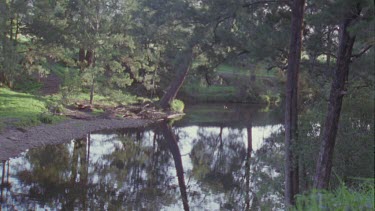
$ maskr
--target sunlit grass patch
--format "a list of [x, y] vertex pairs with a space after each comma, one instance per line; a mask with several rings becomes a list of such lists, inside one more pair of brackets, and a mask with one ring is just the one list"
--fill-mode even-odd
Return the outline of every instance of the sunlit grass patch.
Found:
[[226, 86], [214, 85], [207, 87], [203, 87], [198, 85], [190, 84], [189, 85], [185, 85], [183, 88], [184, 91], [199, 101], [203, 101], [203, 102], [207, 101], [211, 101], [218, 102], [223, 101], [223, 102], [232, 100], [233, 101], [237, 100], [236, 93], [236, 88], [232, 86]]
[[30, 126], [34, 126], [43, 123], [49, 124], [57, 122], [63, 119], [63, 117], [57, 116], [52, 115], [47, 108], [47, 98], [39, 97], [29, 94], [12, 91], [6, 88], [0, 88], [0, 124], [3, 129], [7, 126], [25, 127]]
[[46, 107], [44, 102], [33, 95], [23, 93], [15, 92], [5, 88], [0, 88], [0, 118], [22, 118], [30, 116], [34, 116], [41, 113], [48, 111]]

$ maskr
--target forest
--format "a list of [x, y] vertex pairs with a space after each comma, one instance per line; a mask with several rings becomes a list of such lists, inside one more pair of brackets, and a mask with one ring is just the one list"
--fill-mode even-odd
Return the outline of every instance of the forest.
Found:
[[375, 6], [373, 0], [73, 0], [0, 0], [0, 202], [0, 210], [278, 210], [374, 210], [375, 84], [374, 60], [375, 28]]

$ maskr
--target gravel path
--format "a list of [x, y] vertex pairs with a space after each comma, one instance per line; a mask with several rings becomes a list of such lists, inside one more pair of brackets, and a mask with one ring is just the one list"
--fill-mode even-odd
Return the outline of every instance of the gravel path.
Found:
[[132, 128], [143, 127], [153, 122], [149, 120], [144, 120], [126, 119], [122, 120], [112, 119], [95, 119], [93, 120], [70, 120], [54, 125], [43, 125], [30, 128], [23, 132], [16, 130], [10, 130], [6, 131], [0, 135], [0, 161], [9, 159], [18, 155], [22, 152], [28, 149], [51, 144], [57, 144], [69, 141], [75, 138], [84, 137], [87, 133], [100, 130], [107, 129]]

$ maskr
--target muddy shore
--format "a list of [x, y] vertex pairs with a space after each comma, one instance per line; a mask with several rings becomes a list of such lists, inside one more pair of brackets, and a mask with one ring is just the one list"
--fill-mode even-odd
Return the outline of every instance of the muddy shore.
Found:
[[11, 129], [6, 131], [0, 135], [0, 162], [16, 156], [28, 149], [34, 148], [46, 145], [64, 143], [76, 138], [84, 137], [87, 133], [107, 129], [131, 128], [144, 127], [152, 123], [152, 120], [136, 119], [104, 119], [82, 120], [77, 120], [71, 119], [55, 125], [42, 125], [35, 127], [28, 128], [24, 130]]

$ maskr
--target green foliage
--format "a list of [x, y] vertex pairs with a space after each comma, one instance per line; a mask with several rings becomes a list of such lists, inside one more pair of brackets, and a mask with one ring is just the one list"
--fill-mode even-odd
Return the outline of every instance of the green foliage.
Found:
[[61, 102], [65, 105], [69, 104], [73, 95], [77, 93], [81, 90], [81, 78], [77, 70], [68, 68], [64, 68], [64, 69], [57, 72], [60, 77], [63, 81], [60, 87], [61, 97]]
[[343, 184], [335, 190], [331, 191], [322, 191], [312, 190], [309, 194], [297, 196], [296, 208], [292, 210], [305, 211], [333, 210], [374, 210], [374, 196], [375, 192], [374, 185], [374, 180], [370, 178], [370, 180], [361, 186], [360, 188], [354, 189], [348, 187]]
[[278, 94], [270, 93], [272, 92], [268, 92], [265, 94], [260, 96], [264, 102], [268, 105], [273, 105], [278, 106], [280, 104], [281, 100], [280, 94], [276, 93]]
[[176, 99], [174, 99], [171, 104], [171, 109], [176, 112], [183, 112], [185, 106], [183, 101]]
[[33, 94], [37, 93], [40, 89], [41, 89], [42, 85], [41, 83], [29, 77], [27, 77], [22, 80], [18, 80], [14, 87], [15, 90], [22, 92]]

